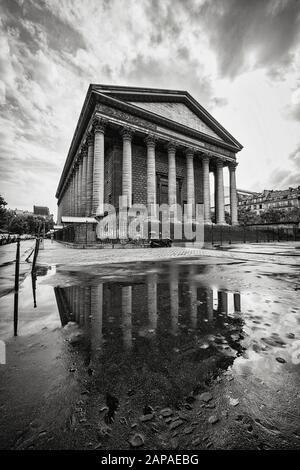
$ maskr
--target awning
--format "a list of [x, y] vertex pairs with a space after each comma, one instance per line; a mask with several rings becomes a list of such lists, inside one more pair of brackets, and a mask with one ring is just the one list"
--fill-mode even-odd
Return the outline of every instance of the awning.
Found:
[[64, 225], [64, 223], [97, 223], [97, 220], [93, 217], [85, 217], [67, 216], [63, 216], [61, 217], [61, 221]]

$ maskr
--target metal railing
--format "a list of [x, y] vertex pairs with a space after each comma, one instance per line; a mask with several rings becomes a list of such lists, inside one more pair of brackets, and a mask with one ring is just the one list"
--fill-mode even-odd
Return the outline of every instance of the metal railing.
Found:
[[[221, 245], [237, 243], [264, 243], [294, 241], [300, 241], [300, 230], [296, 225], [289, 227], [276, 227], [268, 226], [264, 227], [248, 226], [215, 225], [204, 225], [204, 240], [205, 244], [217, 245]], [[168, 236], [162, 234], [161, 224], [159, 226], [158, 235], [151, 238], [162, 239], [169, 238], [175, 242], [185, 242], [192, 241], [184, 236], [184, 232], [183, 225], [180, 230], [171, 223], [170, 226], [170, 232]], [[55, 232], [54, 238], [59, 241], [65, 242], [76, 243], [76, 233], [77, 227], [81, 224], [74, 224], [65, 227]], [[103, 243], [125, 243], [132, 238], [129, 236], [127, 240], [122, 239], [118, 230], [115, 230], [114, 233], [107, 233], [105, 237], [99, 241]], [[150, 224], [142, 229], [139, 238], [131, 241], [136, 244], [141, 244], [150, 242], [151, 236], [151, 227]], [[88, 243], [83, 235], [80, 243]], [[196, 230], [194, 225], [193, 230]]]
[[54, 239], [58, 241], [74, 243], [75, 241], [75, 237], [76, 225], [78, 224], [73, 224], [75, 225], [70, 225], [63, 228], [55, 231], [54, 234]]
[[294, 226], [289, 228], [277, 227], [272, 227], [268, 226], [264, 227], [234, 226], [224, 226], [213, 225], [209, 226], [205, 226], [205, 232], [204, 239], [206, 243], [210, 243], [213, 245], [218, 244], [220, 245], [236, 243], [268, 243], [273, 242], [296, 241], [300, 241], [300, 231], [298, 227]]

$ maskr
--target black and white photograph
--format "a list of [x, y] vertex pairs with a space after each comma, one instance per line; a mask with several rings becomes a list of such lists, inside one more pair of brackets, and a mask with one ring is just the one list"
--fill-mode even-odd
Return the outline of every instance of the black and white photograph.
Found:
[[119, 465], [129, 468], [141, 465], [204, 465], [204, 455], [232, 455], [231, 451], [261, 455], [268, 450], [285, 455], [300, 449], [300, 0], [0, 0], [0, 455], [91, 457], [96, 465]]

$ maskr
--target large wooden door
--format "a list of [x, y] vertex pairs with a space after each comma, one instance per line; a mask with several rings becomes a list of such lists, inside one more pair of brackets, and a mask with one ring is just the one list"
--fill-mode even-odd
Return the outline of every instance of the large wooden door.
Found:
[[[164, 204], [168, 204], [168, 177], [166, 176], [158, 175], [157, 178], [157, 201], [159, 205]], [[181, 180], [177, 178], [176, 183], [176, 190], [177, 204], [181, 204]]]

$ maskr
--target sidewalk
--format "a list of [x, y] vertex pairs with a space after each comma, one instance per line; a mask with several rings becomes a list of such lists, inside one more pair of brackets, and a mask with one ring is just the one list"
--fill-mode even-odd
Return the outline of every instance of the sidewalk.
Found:
[[67, 247], [60, 243], [53, 241], [45, 240], [45, 249], [39, 251], [37, 263], [40, 264], [57, 265], [55, 264], [80, 265], [105, 264], [150, 261], [159, 261], [177, 258], [198, 258], [203, 257], [203, 259], [208, 257], [217, 259], [222, 258], [224, 262], [229, 262], [233, 260], [237, 260], [265, 262], [270, 262], [278, 264], [294, 264], [299, 265], [300, 261], [300, 242], [285, 243], [228, 245], [218, 249], [204, 249], [184, 247], [159, 248], [111, 249], [83, 249], [81, 250]]
[[[13, 243], [8, 245], [4, 245], [0, 247], [0, 297], [9, 293], [14, 290], [15, 274], [15, 264], [17, 244]], [[21, 283], [27, 273], [31, 268], [31, 263], [26, 262], [26, 258], [34, 248], [35, 240], [26, 240], [20, 242], [20, 261], [19, 282]]]

